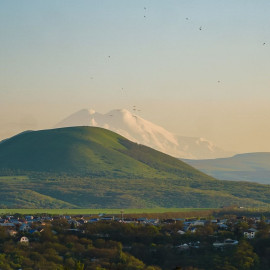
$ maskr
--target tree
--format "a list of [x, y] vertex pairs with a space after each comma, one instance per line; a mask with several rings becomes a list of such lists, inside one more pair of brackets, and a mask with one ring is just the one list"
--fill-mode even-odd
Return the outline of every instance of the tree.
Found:
[[259, 258], [256, 253], [253, 252], [253, 248], [247, 241], [243, 240], [241, 240], [233, 256], [233, 265], [237, 267], [238, 270], [245, 270], [256, 269], [256, 268], [259, 264]]
[[76, 270], [84, 270], [84, 264], [79, 261], [76, 263]]

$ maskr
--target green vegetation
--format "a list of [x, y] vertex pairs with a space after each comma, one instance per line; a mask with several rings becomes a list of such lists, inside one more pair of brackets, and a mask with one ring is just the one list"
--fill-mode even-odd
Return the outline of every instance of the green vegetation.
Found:
[[29, 177], [25, 175], [14, 175], [12, 176], [0, 176], [0, 181], [3, 180], [1, 181], [5, 180], [7, 181], [14, 180], [29, 180]]
[[3, 175], [9, 174], [13, 176], [15, 171], [24, 172], [35, 172], [58, 173], [91, 177], [122, 178], [155, 178], [164, 179], [168, 177], [173, 178], [180, 177], [186, 179], [212, 179], [212, 178], [196, 170], [190, 166], [174, 158], [145, 146], [140, 145], [131, 142], [116, 133], [101, 128], [87, 127], [72, 127], [23, 133], [3, 142], [0, 146], [0, 169]]
[[147, 147], [129, 141], [117, 134], [104, 129], [91, 127], [66, 128], [22, 133], [0, 144], [0, 208], [30, 208], [72, 209], [81, 208], [98, 209], [102, 208], [117, 209], [174, 208], [216, 208], [224, 206], [235, 205], [247, 207], [268, 207], [270, 203], [270, 186], [252, 183], [220, 181], [206, 175], [177, 159]]
[[270, 193], [269, 186], [264, 185], [222, 181], [215, 180], [203, 181], [175, 179], [130, 179], [118, 178], [114, 179], [83, 177], [77, 176], [68, 176], [49, 174], [36, 173], [34, 174], [29, 174], [29, 180], [0, 179], [0, 184], [1, 208], [84, 208], [96, 209], [105, 208], [125, 209], [136, 208], [142, 209], [149, 208], [217, 208], [222, 206], [237, 205], [247, 207], [268, 207], [270, 203]]
[[169, 213], [182, 212], [184, 213], [189, 212], [209, 210], [214, 210], [211, 208], [162, 208], [128, 209], [115, 209], [80, 209], [42, 209], [38, 208], [40, 209], [0, 209], [0, 214], [16, 214], [14, 213], [23, 214], [39, 214], [43, 213], [55, 215], [61, 215], [65, 214], [72, 215], [95, 214], [105, 213], [108, 214], [117, 214], [119, 215], [122, 210], [124, 214], [140, 214], [147, 213], [145, 214], [151, 213], [149, 214], [156, 213]]
[[[270, 248], [269, 232], [270, 226], [262, 220], [257, 223], [258, 231], [254, 239], [248, 240], [243, 237], [243, 232], [252, 220], [244, 220], [240, 222], [235, 219], [230, 220], [230, 230], [220, 230], [217, 225], [205, 220], [205, 226], [196, 226], [196, 231], [192, 234], [189, 230], [184, 234], [178, 234], [179, 230], [184, 230], [184, 225], [182, 221], [170, 223], [166, 222], [155, 226], [150, 224], [122, 223], [115, 221], [102, 221], [94, 223], [84, 223], [76, 227], [65, 219], [58, 218], [42, 224], [37, 222], [32, 224], [33, 231], [19, 232], [11, 237], [5, 228], [0, 227], [0, 268], [4, 270], [19, 269], [28, 270], [32, 269], [37, 270], [57, 269], [62, 270], [134, 270], [138, 269], [145, 270], [254, 270], [269, 270], [270, 264], [269, 252]], [[212, 243], [216, 242], [223, 243], [228, 237], [240, 242], [235, 245], [228, 245], [223, 248], [215, 248]], [[29, 241], [25, 243], [19, 243], [22, 236], [27, 237]]]

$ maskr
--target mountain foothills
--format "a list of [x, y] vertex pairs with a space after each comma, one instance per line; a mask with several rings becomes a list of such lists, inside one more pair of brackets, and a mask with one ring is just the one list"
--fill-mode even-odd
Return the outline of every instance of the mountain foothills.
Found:
[[198, 169], [212, 176], [222, 180], [247, 181], [256, 182], [264, 184], [270, 184], [270, 153], [266, 152], [258, 152], [256, 153], [251, 153], [239, 154], [229, 158], [225, 158], [204, 160], [185, 160], [183, 161]]
[[0, 187], [1, 207], [16, 208], [124, 208], [169, 207], [215, 207], [226, 206], [234, 204], [244, 206], [270, 206], [270, 186], [251, 183], [220, 181], [201, 172], [187, 164], [175, 158], [145, 146], [132, 142], [113, 132], [102, 128], [92, 127], [71, 127], [57, 129], [25, 132], [17, 135], [0, 143]]
[[105, 114], [98, 113], [92, 110], [83, 109], [69, 116], [60, 122], [54, 127], [59, 128], [59, 127], [82, 126], [93, 126], [105, 128], [113, 131], [132, 141], [145, 145], [178, 158], [201, 159], [218, 158], [232, 156], [233, 152], [227, 152], [216, 146], [211, 142], [205, 139], [201, 138], [180, 136], [172, 133], [162, 127], [144, 119], [138, 115], [139, 111], [135, 107], [133, 108], [134, 114], [125, 109], [121, 109], [113, 110]]

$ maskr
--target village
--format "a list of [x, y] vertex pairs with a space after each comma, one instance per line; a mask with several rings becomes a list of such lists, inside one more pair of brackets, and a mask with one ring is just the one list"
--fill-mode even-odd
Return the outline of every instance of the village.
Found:
[[[221, 219], [219, 218], [214, 219], [198, 218], [181, 218], [159, 219], [149, 219], [145, 217], [133, 218], [132, 217], [126, 218], [122, 216], [109, 216], [105, 214], [93, 215], [23, 215], [14, 214], [16, 215], [5, 215], [0, 218], [0, 227], [11, 237], [17, 238], [20, 243], [28, 244], [33, 235], [42, 233], [45, 228], [51, 227], [52, 223], [63, 222], [66, 224], [65, 229], [66, 233], [73, 234], [85, 234], [85, 225], [101, 223], [110, 223], [131, 224], [143, 226], [158, 226], [167, 235], [171, 235], [175, 234], [180, 236], [189, 235], [193, 235], [192, 240], [197, 235], [206, 234], [207, 229], [209, 232], [207, 236], [215, 240], [212, 245], [217, 249], [221, 249], [238, 244], [240, 238], [250, 239], [254, 239], [261, 229], [265, 229], [266, 226], [270, 228], [270, 220], [264, 217], [256, 216], [249, 217], [239, 216]], [[187, 250], [191, 248], [201, 248], [200, 240], [191, 242], [179, 244], [175, 247], [181, 250]], [[110, 238], [110, 234], [106, 233], [93, 235], [101, 238]], [[219, 235], [228, 235], [233, 238], [227, 238], [222, 241], [218, 241]], [[57, 234], [57, 230], [52, 232]]]

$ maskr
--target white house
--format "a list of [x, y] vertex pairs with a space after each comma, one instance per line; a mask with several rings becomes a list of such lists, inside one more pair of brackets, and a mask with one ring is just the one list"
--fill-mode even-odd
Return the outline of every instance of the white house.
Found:
[[243, 233], [245, 238], [251, 239], [255, 238], [255, 234], [259, 231], [253, 228], [250, 229], [249, 229]]
[[22, 236], [19, 242], [21, 243], [28, 244], [29, 243], [29, 239], [27, 237], [23, 236], [23, 238]]

